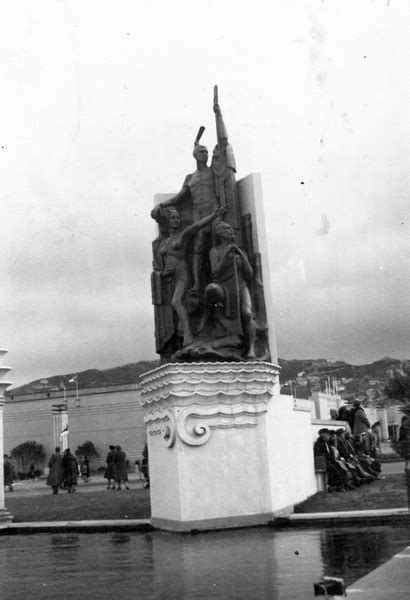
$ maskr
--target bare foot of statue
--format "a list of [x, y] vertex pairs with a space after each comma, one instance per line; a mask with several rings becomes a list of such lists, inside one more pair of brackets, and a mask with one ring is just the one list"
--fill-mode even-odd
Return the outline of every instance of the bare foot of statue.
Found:
[[185, 347], [193, 343], [193, 337], [191, 333], [188, 333], [184, 335], [183, 347]]

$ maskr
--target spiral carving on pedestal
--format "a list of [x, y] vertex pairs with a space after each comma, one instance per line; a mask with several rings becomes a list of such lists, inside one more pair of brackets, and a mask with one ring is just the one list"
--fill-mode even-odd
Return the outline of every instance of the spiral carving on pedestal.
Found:
[[147, 415], [145, 418], [145, 422], [147, 423], [149, 436], [159, 435], [166, 441], [166, 446], [170, 448], [174, 445], [176, 437], [176, 425], [173, 413], [169, 410], [155, 411], [155, 414]]

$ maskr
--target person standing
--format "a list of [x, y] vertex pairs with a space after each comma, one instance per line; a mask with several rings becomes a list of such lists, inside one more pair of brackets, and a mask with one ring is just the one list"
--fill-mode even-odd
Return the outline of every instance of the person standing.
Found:
[[33, 462], [30, 465], [28, 474], [28, 478], [32, 481], [36, 480], [35, 479], [35, 466]]
[[121, 490], [121, 483], [124, 482], [126, 489], [129, 489], [127, 484], [128, 478], [126, 468], [126, 453], [122, 449], [119, 445], [115, 447], [116, 453], [114, 459], [114, 474], [116, 485], [116, 490]]
[[144, 486], [145, 489], [150, 488], [149, 468], [148, 457], [148, 446], [146, 442], [145, 444], [142, 453], [141, 471], [144, 477], [146, 482]]
[[408, 415], [404, 415], [401, 420], [401, 424], [399, 429], [398, 446], [400, 455], [405, 461], [405, 469], [407, 469], [410, 461], [410, 424]]
[[361, 404], [360, 400], [356, 399], [353, 403], [353, 408], [350, 413], [351, 420], [350, 424], [353, 436], [360, 436], [367, 433], [370, 427], [370, 423]]
[[46, 484], [52, 487], [53, 494], [57, 494], [59, 489], [62, 484], [63, 478], [62, 456], [60, 452], [60, 447], [55, 447], [55, 453], [51, 455], [48, 463], [49, 471]]
[[[115, 448], [114, 444], [109, 446], [109, 451], [106, 458], [106, 468], [103, 477], [107, 479], [107, 489], [115, 489], [114, 482], [115, 484], [114, 469]], [[113, 484], [111, 488], [111, 479]]]
[[4, 476], [4, 485], [8, 487], [9, 491], [14, 492], [13, 482], [15, 478], [15, 472], [13, 464], [10, 457], [6, 454], [4, 454], [3, 472]]
[[64, 451], [64, 455], [62, 459], [63, 475], [64, 481], [65, 481], [68, 493], [73, 493], [77, 490], [73, 486], [77, 486], [78, 467], [78, 463], [76, 458], [71, 452], [69, 448]]

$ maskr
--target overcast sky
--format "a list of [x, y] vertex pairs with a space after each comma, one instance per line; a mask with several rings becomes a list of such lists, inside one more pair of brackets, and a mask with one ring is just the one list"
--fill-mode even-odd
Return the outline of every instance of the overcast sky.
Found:
[[409, 198], [410, 182], [410, 46], [409, 42], [410, 4], [407, 0], [224, 0], [122, 1], [30, 0], [3, 3], [0, 16], [1, 122], [1, 259], [0, 346], [10, 350], [5, 362], [14, 368], [9, 378], [16, 386], [38, 378], [155, 358], [150, 282], [151, 244], [156, 228], [150, 216], [154, 193], [179, 191], [186, 174], [196, 168], [191, 152], [198, 126], [205, 125], [204, 144], [215, 145], [212, 86], [219, 84], [220, 102], [236, 159], [239, 179], [253, 171], [262, 173], [279, 357], [287, 358], [326, 357], [364, 364], [385, 356], [410, 358]]

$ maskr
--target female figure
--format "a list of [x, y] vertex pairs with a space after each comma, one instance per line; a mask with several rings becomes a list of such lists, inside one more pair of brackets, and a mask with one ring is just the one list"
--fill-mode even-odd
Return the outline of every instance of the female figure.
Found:
[[[183, 342], [183, 346], [188, 346], [193, 342], [193, 338], [189, 322], [188, 314], [184, 303], [185, 295], [189, 286], [189, 270], [186, 255], [187, 245], [192, 237], [218, 217], [223, 215], [226, 211], [226, 207], [219, 207], [212, 213], [187, 227], [181, 231], [181, 220], [178, 211], [174, 208], [167, 209], [167, 228], [168, 236], [163, 239], [159, 247], [158, 252], [162, 265], [161, 278], [172, 282], [171, 288], [172, 292], [171, 305], [178, 318], [178, 324], [182, 334]], [[163, 207], [159, 206], [152, 213], [153, 218], [157, 220]]]

